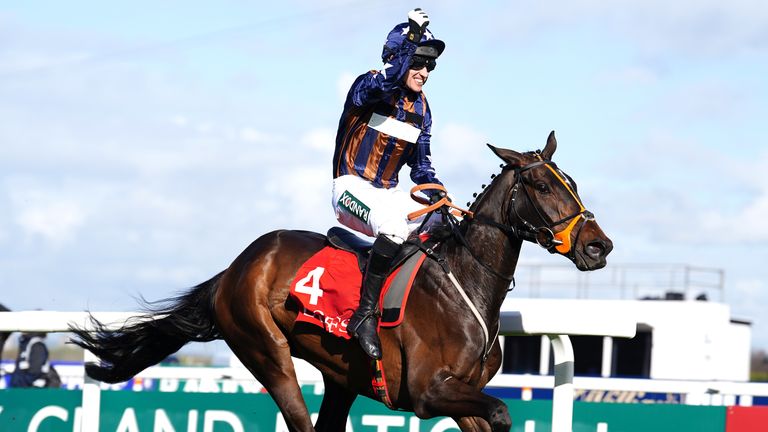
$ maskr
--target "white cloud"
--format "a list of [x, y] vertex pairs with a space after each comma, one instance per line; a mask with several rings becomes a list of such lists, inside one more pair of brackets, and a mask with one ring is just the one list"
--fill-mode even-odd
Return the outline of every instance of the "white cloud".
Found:
[[5, 53], [3, 62], [0, 66], [0, 74], [17, 74], [37, 71], [38, 70], [84, 61], [91, 57], [89, 54], [81, 53], [63, 53], [59, 54], [55, 53], [41, 53], [25, 51], [18, 51], [16, 52]]
[[18, 210], [16, 221], [28, 236], [39, 236], [56, 247], [74, 239], [78, 229], [86, 223], [86, 214], [84, 210], [79, 204], [71, 201], [51, 197], [47, 197]]
[[198, 132], [204, 133], [208, 133], [213, 131], [214, 129], [214, 125], [209, 122], [204, 122], [199, 124], [195, 127]]
[[323, 152], [327, 156], [327, 160], [330, 161], [334, 151], [335, 145], [336, 131], [329, 128], [318, 128], [305, 133], [299, 140], [301, 144], [305, 147]]
[[242, 141], [259, 143], [268, 142], [270, 138], [268, 134], [249, 127], [245, 127], [240, 129], [239, 136]]
[[605, 72], [602, 77], [598, 77], [600, 81], [617, 81], [622, 84], [631, 85], [645, 85], [654, 84], [659, 81], [658, 73], [652, 69], [644, 66], [630, 66], [614, 71]]
[[718, 239], [720, 243], [741, 244], [768, 244], [768, 226], [765, 222], [768, 211], [768, 179], [765, 175], [768, 170], [768, 152], [755, 159], [747, 159], [736, 153], [728, 156], [723, 155], [719, 158], [709, 161], [709, 166], [722, 167], [722, 175], [718, 175], [718, 180], [726, 185], [726, 193], [742, 192], [747, 198], [743, 203], [735, 205], [721, 205], [722, 199], [714, 196], [711, 201], [704, 209], [700, 209], [701, 216], [697, 218], [701, 231], [711, 238]]
[[180, 115], [176, 115], [171, 118], [171, 123], [175, 125], [180, 127], [184, 127], [188, 125], [189, 124], [189, 120], [186, 116], [182, 115], [178, 114]]
[[699, 221], [702, 230], [708, 237], [718, 239], [725, 243], [733, 243], [750, 244], [759, 243], [763, 244], [768, 243], [768, 226], [765, 222], [768, 211], [768, 190], [741, 208], [733, 210], [722, 210], [712, 209], [703, 214]]
[[335, 221], [332, 208], [330, 203], [331, 197], [332, 183], [330, 165], [321, 167], [314, 165], [295, 165], [289, 176], [275, 176], [263, 186], [266, 193], [265, 199], [276, 204], [274, 211], [282, 226], [292, 228], [324, 230], [330, 227]]
[[[605, 177], [594, 193], [606, 209], [627, 233], [645, 233], [650, 241], [663, 244], [700, 245], [705, 244], [729, 245], [768, 243], [768, 224], [764, 223], [768, 208], [768, 177], [763, 173], [768, 172], [768, 154], [755, 158], [727, 149], [715, 150], [692, 138], [677, 138], [670, 133], [660, 132], [648, 138], [644, 146], [629, 146], [635, 150], [620, 153], [616, 159], [607, 163], [612, 169], [603, 173]], [[621, 179], [615, 183], [609, 179]]]
[[190, 281], [194, 281], [200, 277], [200, 270], [196, 268], [180, 267], [164, 267], [141, 267], [135, 270], [136, 278], [140, 282], [160, 285], [182, 287], [190, 284]]
[[742, 90], [735, 88], [733, 82], [713, 81], [694, 81], [689, 84], [678, 87], [659, 100], [653, 109], [658, 110], [657, 114], [662, 114], [668, 119], [680, 119], [694, 122], [698, 124], [704, 124], [710, 122], [724, 123], [731, 119], [742, 118], [754, 108], [750, 106], [750, 95], [744, 94]]
[[495, 166], [490, 162], [494, 157], [487, 147], [488, 137], [470, 126], [462, 124], [450, 123], [433, 129], [431, 144], [432, 159], [439, 175], [445, 172], [477, 172], [482, 173]]
[[348, 72], [343, 72], [337, 80], [337, 94], [340, 101], [343, 102], [346, 100], [346, 97], [349, 90], [354, 81], [358, 76]]
[[522, 35], [539, 37], [544, 31], [576, 25], [583, 25], [595, 30], [605, 29], [615, 36], [623, 36], [639, 46], [646, 56], [652, 57], [675, 54], [690, 57], [731, 55], [735, 53], [753, 50], [768, 51], [768, 34], [764, 31], [768, 24], [768, 11], [759, 0], [739, 0], [724, 2], [717, 0], [692, 0], [672, 2], [661, 0], [640, 0], [617, 2], [607, 2], [599, 0], [585, 0], [576, 2], [565, 1], [541, 3], [510, 4], [507, 11], [499, 11], [496, 15], [499, 19], [496, 30], [505, 34], [514, 33], [512, 40], [520, 40]]

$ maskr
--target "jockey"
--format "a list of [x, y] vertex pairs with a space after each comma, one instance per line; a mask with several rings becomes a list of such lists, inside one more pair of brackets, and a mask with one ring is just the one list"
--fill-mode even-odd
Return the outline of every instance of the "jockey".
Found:
[[[393, 258], [399, 250], [402, 243], [421, 224], [423, 220], [408, 221], [406, 215], [420, 207], [402, 190], [397, 188], [399, 171], [406, 163], [410, 168], [410, 177], [416, 184], [441, 183], [437, 178], [430, 159], [431, 113], [422, 89], [446, 45], [427, 30], [428, 16], [420, 8], [408, 12], [409, 22], [397, 25], [388, 35], [382, 52], [383, 68], [379, 71], [370, 71], [358, 77], [349, 90], [338, 127], [333, 164], [333, 205], [337, 219], [345, 226], [375, 238], [363, 281], [360, 304], [348, 323], [348, 333], [358, 339], [364, 351], [374, 359], [381, 359], [381, 348], [377, 333], [379, 296]], [[435, 190], [430, 198], [434, 203], [442, 196]]]

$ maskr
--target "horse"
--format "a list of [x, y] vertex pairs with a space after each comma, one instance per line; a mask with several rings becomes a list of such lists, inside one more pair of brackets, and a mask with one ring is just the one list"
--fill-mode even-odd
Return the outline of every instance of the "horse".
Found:
[[[403, 321], [398, 327], [379, 330], [391, 408], [414, 412], [420, 418], [444, 416], [453, 417], [462, 431], [508, 432], [512, 425], [505, 402], [481, 392], [502, 364], [498, 334], [500, 310], [513, 278], [523, 241], [535, 242], [555, 254], [567, 257], [580, 271], [602, 269], [613, 246], [590, 212], [584, 208], [573, 180], [550, 160], [558, 144], [552, 131], [543, 150], [523, 153], [487, 145], [503, 161], [500, 170], [469, 207], [471, 214], [455, 225], [455, 233], [436, 246], [415, 277]], [[378, 399], [371, 385], [370, 360], [355, 341], [337, 337], [316, 326], [295, 322], [298, 311], [288, 294], [298, 267], [326, 245], [326, 236], [308, 231], [278, 230], [257, 238], [224, 270], [209, 280], [153, 307], [117, 332], [110, 332], [96, 321], [96, 333], [73, 327], [74, 343], [98, 355], [102, 363], [85, 365], [88, 376], [109, 383], [125, 381], [190, 342], [223, 339], [238, 358], [271, 395], [291, 431], [344, 432], [348, 414], [357, 395]], [[325, 387], [317, 422], [313, 425], [297, 379], [291, 356], [305, 359], [321, 372]], [[467, 302], [456, 292], [462, 287]]]

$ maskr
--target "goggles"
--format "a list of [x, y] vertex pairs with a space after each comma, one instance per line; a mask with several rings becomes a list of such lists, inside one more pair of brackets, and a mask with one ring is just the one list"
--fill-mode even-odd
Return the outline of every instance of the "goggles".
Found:
[[428, 57], [417, 55], [412, 56], [409, 68], [415, 70], [420, 70], [426, 66], [428, 73], [435, 69], [436, 65], [436, 59]]

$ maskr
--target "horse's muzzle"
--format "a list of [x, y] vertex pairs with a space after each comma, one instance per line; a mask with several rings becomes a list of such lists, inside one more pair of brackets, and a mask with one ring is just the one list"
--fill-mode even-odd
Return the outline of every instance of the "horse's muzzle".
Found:
[[595, 260], [599, 260], [603, 259], [610, 253], [613, 248], [612, 242], [609, 240], [597, 240], [586, 244], [585, 251], [586, 255]]
[[578, 251], [575, 258], [575, 263], [580, 270], [596, 270], [605, 267], [607, 255], [613, 250], [613, 244], [611, 240], [607, 238], [602, 239], [598, 238], [584, 245], [582, 251]]

